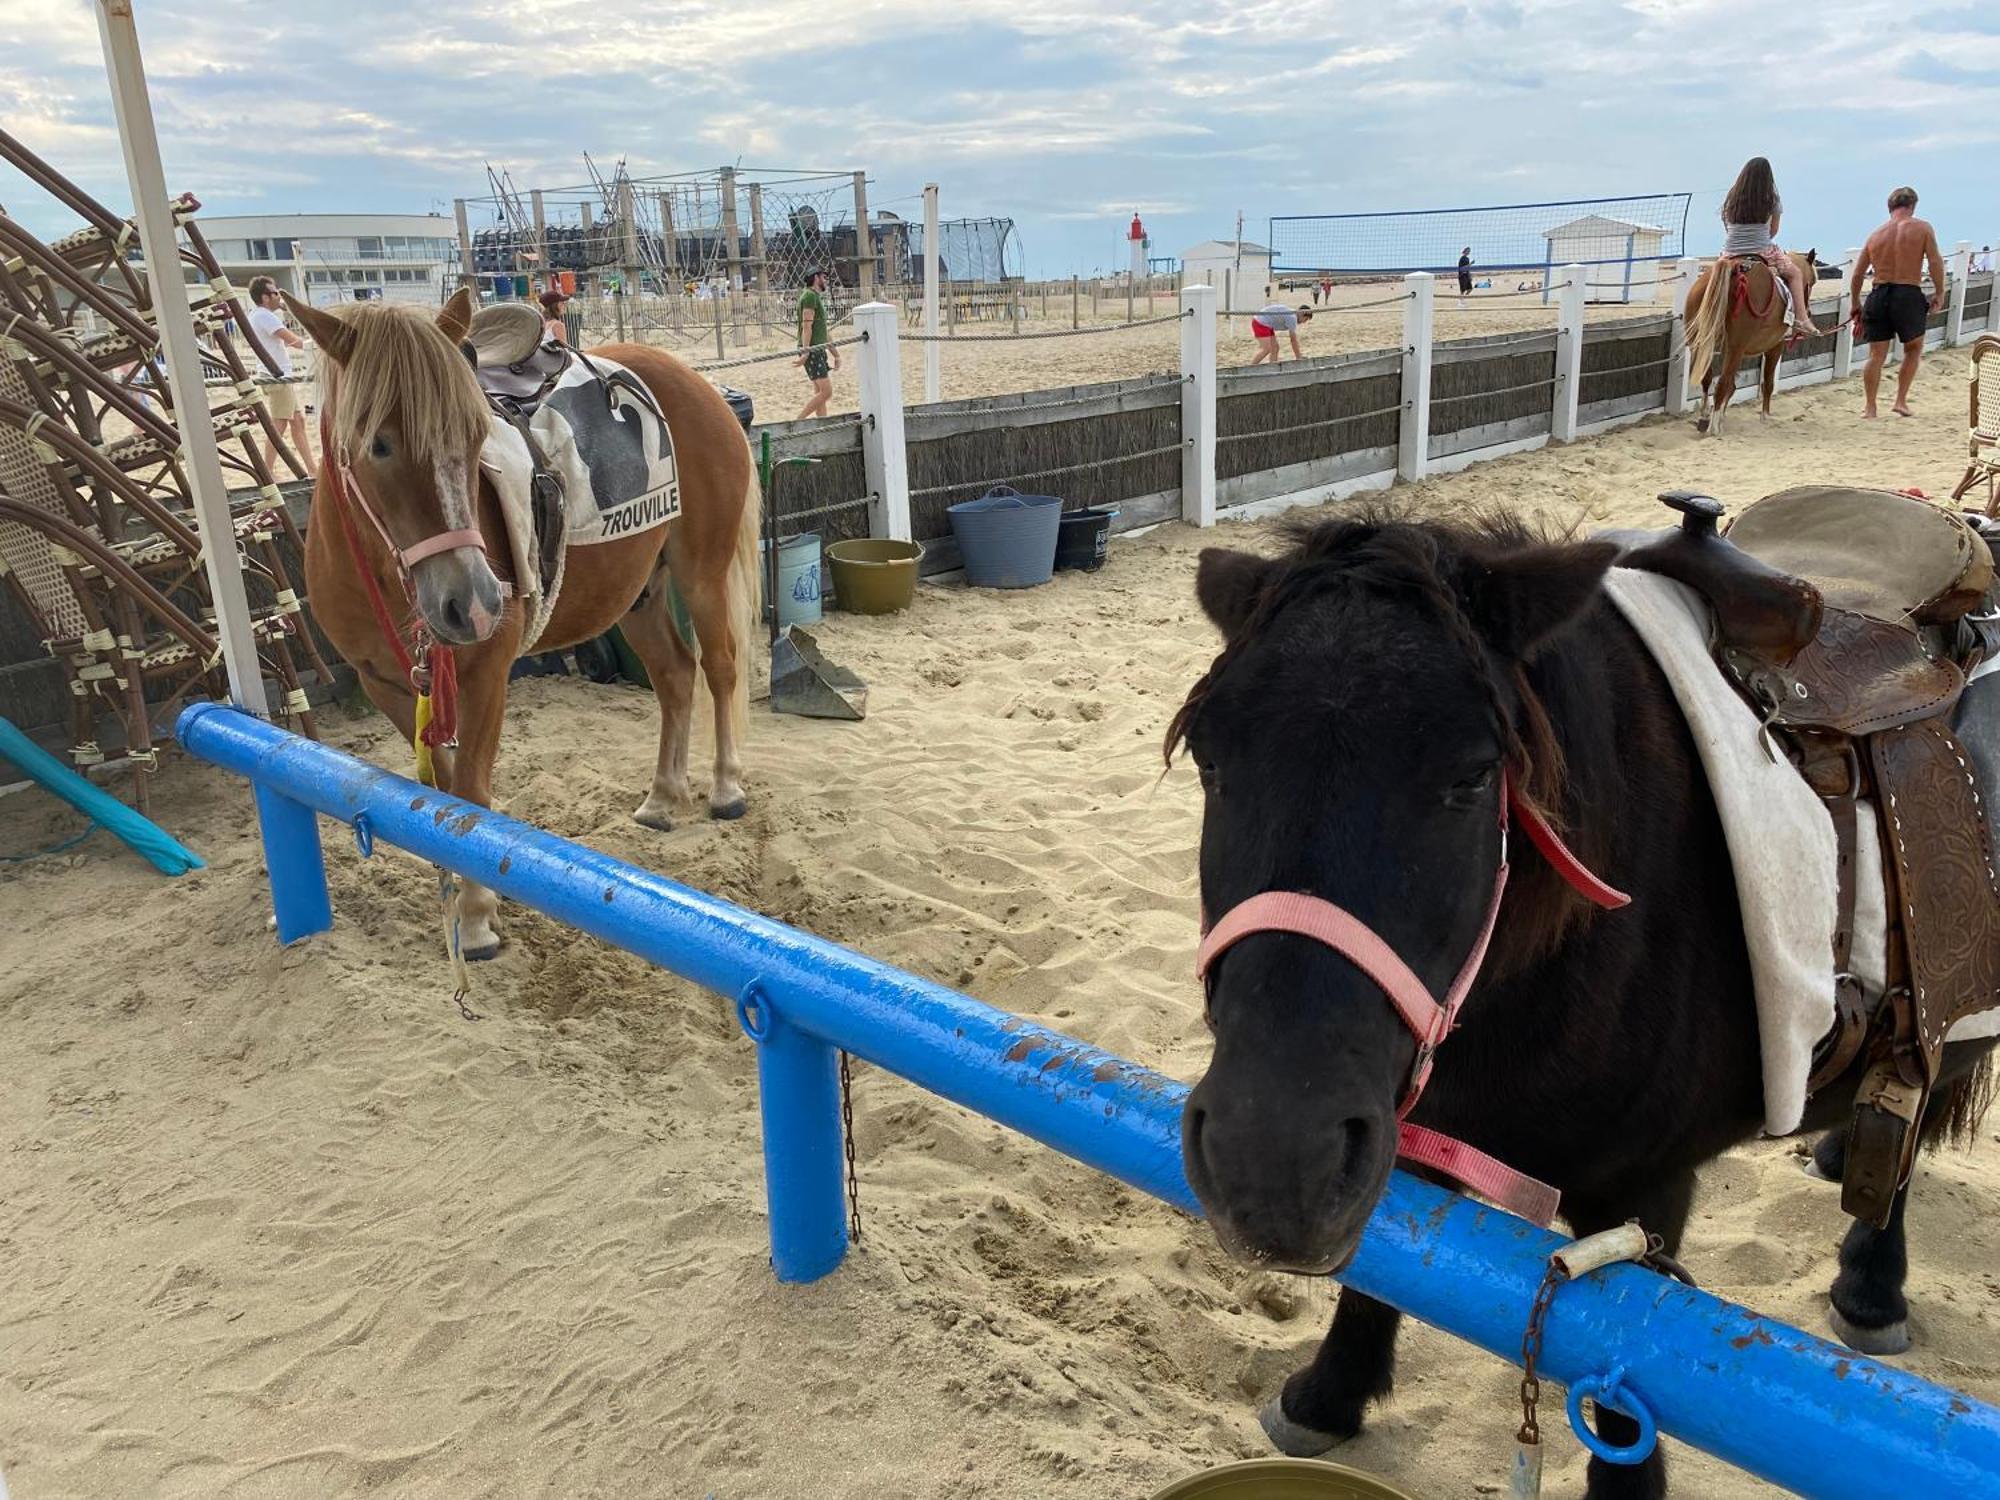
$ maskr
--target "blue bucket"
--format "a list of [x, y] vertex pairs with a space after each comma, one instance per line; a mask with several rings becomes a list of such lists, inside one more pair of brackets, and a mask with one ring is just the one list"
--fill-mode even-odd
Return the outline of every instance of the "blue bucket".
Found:
[[[810, 532], [781, 539], [778, 544], [777, 608], [779, 629], [792, 625], [817, 623], [822, 619], [821, 539], [818, 533]], [[768, 578], [770, 541], [763, 542], [765, 574]]]
[[950, 505], [947, 515], [959, 546], [968, 583], [977, 587], [1024, 588], [1046, 583], [1052, 577], [1063, 502], [1055, 496], [1021, 494], [1004, 484], [975, 500]]

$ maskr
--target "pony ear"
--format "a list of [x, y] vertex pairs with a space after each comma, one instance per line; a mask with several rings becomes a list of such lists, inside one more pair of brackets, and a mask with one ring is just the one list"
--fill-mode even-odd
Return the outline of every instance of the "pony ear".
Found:
[[447, 302], [437, 317], [437, 326], [453, 344], [462, 343], [469, 334], [474, 307], [471, 291], [462, 285]]
[[303, 303], [281, 289], [280, 295], [286, 307], [312, 337], [321, 350], [337, 363], [345, 363], [352, 352], [355, 341], [355, 332], [344, 320], [333, 314]]
[[1545, 545], [1474, 555], [1467, 560], [1460, 578], [1460, 592], [1473, 623], [1487, 643], [1504, 657], [1525, 662], [1584, 614], [1620, 549], [1608, 542], [1589, 543]]
[[1200, 606], [1227, 639], [1235, 636], [1250, 618], [1270, 580], [1282, 564], [1247, 552], [1209, 547], [1199, 553], [1195, 587]]

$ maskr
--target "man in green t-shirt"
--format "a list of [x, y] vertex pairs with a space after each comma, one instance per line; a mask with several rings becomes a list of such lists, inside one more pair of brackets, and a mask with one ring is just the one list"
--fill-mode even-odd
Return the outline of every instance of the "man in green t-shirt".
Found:
[[840, 368], [839, 350], [829, 347], [828, 320], [824, 296], [829, 279], [825, 270], [814, 270], [808, 277], [807, 284], [798, 301], [798, 344], [801, 352], [795, 362], [803, 367], [812, 384], [813, 394], [799, 413], [800, 419], [827, 414], [832, 394], [830, 370]]

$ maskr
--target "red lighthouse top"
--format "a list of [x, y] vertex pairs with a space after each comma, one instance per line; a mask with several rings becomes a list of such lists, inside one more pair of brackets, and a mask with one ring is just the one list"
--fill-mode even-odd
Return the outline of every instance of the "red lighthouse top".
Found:
[[1146, 238], [1139, 214], [1135, 212], [1128, 233], [1128, 239], [1132, 241], [1140, 241]]

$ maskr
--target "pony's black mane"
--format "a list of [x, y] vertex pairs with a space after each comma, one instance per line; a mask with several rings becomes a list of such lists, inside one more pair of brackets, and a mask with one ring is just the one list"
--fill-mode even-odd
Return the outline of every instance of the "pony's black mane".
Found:
[[[1554, 818], [1562, 804], [1565, 759], [1541, 700], [1520, 664], [1503, 667], [1485, 646], [1467, 614], [1456, 585], [1494, 556], [1574, 540], [1573, 528], [1544, 528], [1502, 511], [1474, 512], [1452, 523], [1416, 518], [1395, 502], [1375, 502], [1339, 519], [1291, 522], [1282, 529], [1289, 548], [1276, 559], [1283, 567], [1264, 587], [1251, 613], [1192, 687], [1170, 724], [1163, 749], [1170, 766], [1217, 681], [1270, 622], [1288, 607], [1336, 587], [1357, 585], [1382, 592], [1414, 595], [1427, 601], [1479, 675], [1520, 793]], [[1511, 709], [1502, 692], [1503, 677], [1515, 701]]]

